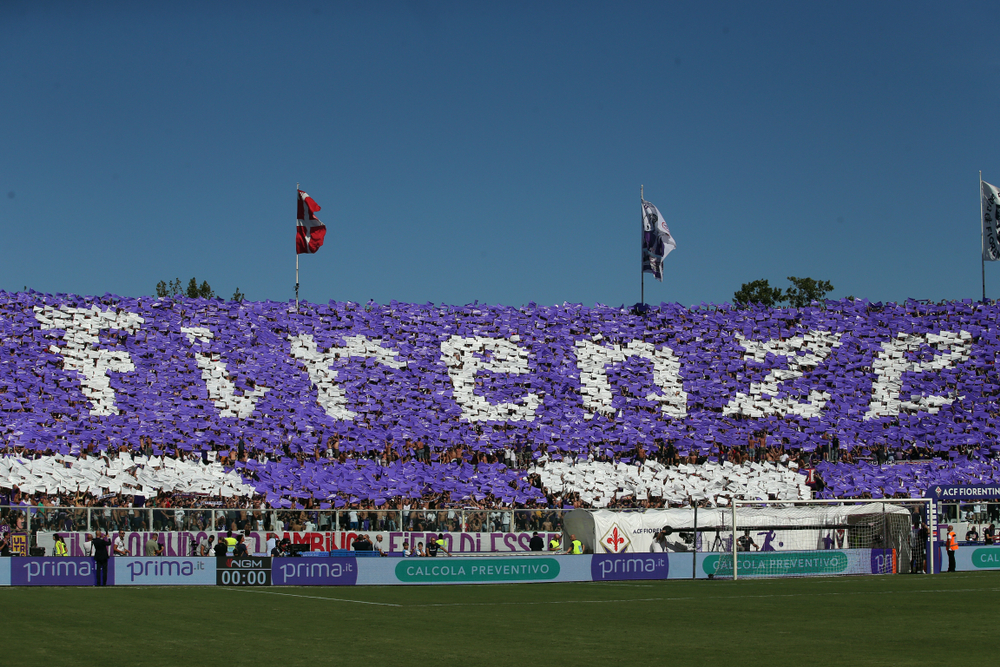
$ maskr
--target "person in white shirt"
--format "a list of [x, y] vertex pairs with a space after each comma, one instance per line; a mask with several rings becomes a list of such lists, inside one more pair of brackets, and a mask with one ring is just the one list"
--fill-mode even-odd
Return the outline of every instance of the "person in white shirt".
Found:
[[130, 555], [125, 538], [125, 530], [120, 530], [114, 539], [113, 546], [113, 555], [118, 556], [126, 556]]
[[83, 555], [86, 557], [92, 557], [94, 552], [93, 547], [92, 535], [88, 532], [85, 536], [84, 541], [82, 546], [83, 550]]
[[385, 551], [383, 543], [383, 539], [381, 535], [377, 535], [376, 540], [373, 546], [375, 551], [379, 553], [383, 557], [387, 556], [387, 552]]
[[410, 557], [413, 555], [411, 550], [409, 546], [409, 542], [405, 539], [402, 546], [402, 557]]

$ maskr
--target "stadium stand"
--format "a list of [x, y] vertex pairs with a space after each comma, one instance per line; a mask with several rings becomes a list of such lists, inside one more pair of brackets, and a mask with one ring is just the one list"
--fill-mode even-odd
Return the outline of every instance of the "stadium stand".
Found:
[[991, 479], [997, 470], [997, 305], [966, 302], [883, 304], [849, 299], [800, 309], [659, 306], [644, 310], [579, 305], [510, 307], [478, 305], [303, 303], [297, 312], [286, 303], [50, 295], [0, 292], [0, 490], [0, 505], [32, 502], [70, 505], [129, 504], [134, 496], [153, 503], [216, 501], [227, 507], [322, 508], [481, 507], [665, 507], [726, 505], [732, 498], [899, 497], [919, 495], [931, 484]]

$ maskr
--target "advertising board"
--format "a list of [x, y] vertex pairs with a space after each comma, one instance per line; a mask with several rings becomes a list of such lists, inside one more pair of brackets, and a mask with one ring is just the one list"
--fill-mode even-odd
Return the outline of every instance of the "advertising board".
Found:
[[672, 578], [692, 578], [691, 554], [644, 553], [625, 553], [623, 554], [596, 554], [591, 557], [591, 580], [596, 581], [668, 579], [672, 570], [678, 573]]
[[[93, 558], [79, 557], [28, 557], [10, 559], [10, 584], [16, 586], [91, 586], [95, 584], [96, 565]], [[114, 567], [109, 564], [107, 585], [113, 585], [115, 581]]]
[[[351, 557], [336, 558], [272, 558], [272, 566], [271, 583], [276, 586], [288, 585], [297, 586], [351, 586], [357, 584], [358, 570], [358, 559]], [[362, 559], [366, 562], [376, 559]]]
[[[955, 554], [956, 566], [956, 571], [1000, 570], [1000, 545], [962, 545]], [[943, 547], [939, 547], [939, 555], [938, 562], [941, 566], [939, 571], [946, 571], [948, 561], [947, 550]]]
[[[893, 549], [846, 549], [792, 552], [751, 552], [738, 554], [739, 578], [825, 576], [843, 574], [877, 574], [894, 572], [896, 568]], [[697, 576], [702, 579], [710, 575], [725, 578], [732, 577], [732, 555], [720, 553], [698, 554]]]
[[357, 562], [358, 573], [356, 584], [362, 585], [519, 583], [529, 583], [569, 581], [591, 581], [591, 556], [570, 556], [478, 557], [461, 557], [364, 559]]
[[118, 557], [111, 558], [116, 585], [216, 585], [216, 558], [127, 557]]

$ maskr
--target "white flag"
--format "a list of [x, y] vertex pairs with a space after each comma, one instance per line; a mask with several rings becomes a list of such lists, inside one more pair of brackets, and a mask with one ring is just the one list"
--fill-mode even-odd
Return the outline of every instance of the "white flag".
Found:
[[1000, 191], [994, 186], [982, 181], [982, 203], [983, 261], [995, 261], [1000, 260], [1000, 235], [997, 230], [1000, 225]]
[[656, 279], [662, 281], [662, 266], [663, 260], [672, 250], [676, 248], [676, 244], [665, 221], [656, 206], [642, 199], [641, 203], [642, 209], [643, 238], [642, 245], [642, 272], [652, 273]]

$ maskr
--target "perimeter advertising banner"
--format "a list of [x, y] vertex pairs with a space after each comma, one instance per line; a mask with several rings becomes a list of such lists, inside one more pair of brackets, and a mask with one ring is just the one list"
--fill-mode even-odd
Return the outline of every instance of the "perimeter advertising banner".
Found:
[[0, 558], [0, 586], [11, 586], [11, 558]]
[[208, 558], [114, 557], [110, 561], [113, 567], [116, 585], [216, 585], [216, 558]]
[[[96, 565], [93, 558], [73, 557], [19, 557], [10, 559], [10, 584], [14, 586], [93, 586], [96, 581]], [[115, 568], [109, 564], [107, 585], [115, 584]]]
[[[855, 574], [882, 574], [896, 571], [894, 551], [887, 549], [846, 549], [794, 552], [746, 552], [737, 554], [739, 578], [823, 576]], [[725, 578], [732, 578], [732, 554], [720, 553], [698, 554], [697, 578], [705, 578], [710, 575]]]
[[370, 559], [358, 561], [357, 585], [522, 583], [591, 581], [591, 557], [587, 555], [566, 556], [484, 557]]
[[[986, 546], [962, 545], [955, 554], [956, 566], [956, 571], [1000, 570], [1000, 545]], [[939, 571], [947, 570], [948, 559], [947, 550], [943, 547], [939, 547], [939, 557], [935, 567], [940, 567]]]
[[[334, 558], [273, 558], [271, 566], [271, 584], [277, 586], [351, 586], [357, 584], [358, 572], [358, 559], [351, 557], [338, 557]], [[363, 558], [362, 561], [374, 561], [379, 564], [382, 559]]]
[[[570, 555], [507, 557], [367, 558], [284, 558], [272, 560], [272, 585], [314, 586], [465, 584], [609, 581], [670, 578], [672, 558], [669, 554], [623, 554], [619, 555]], [[682, 567], [677, 569], [679, 578], [691, 578], [691, 563], [688, 555]]]

